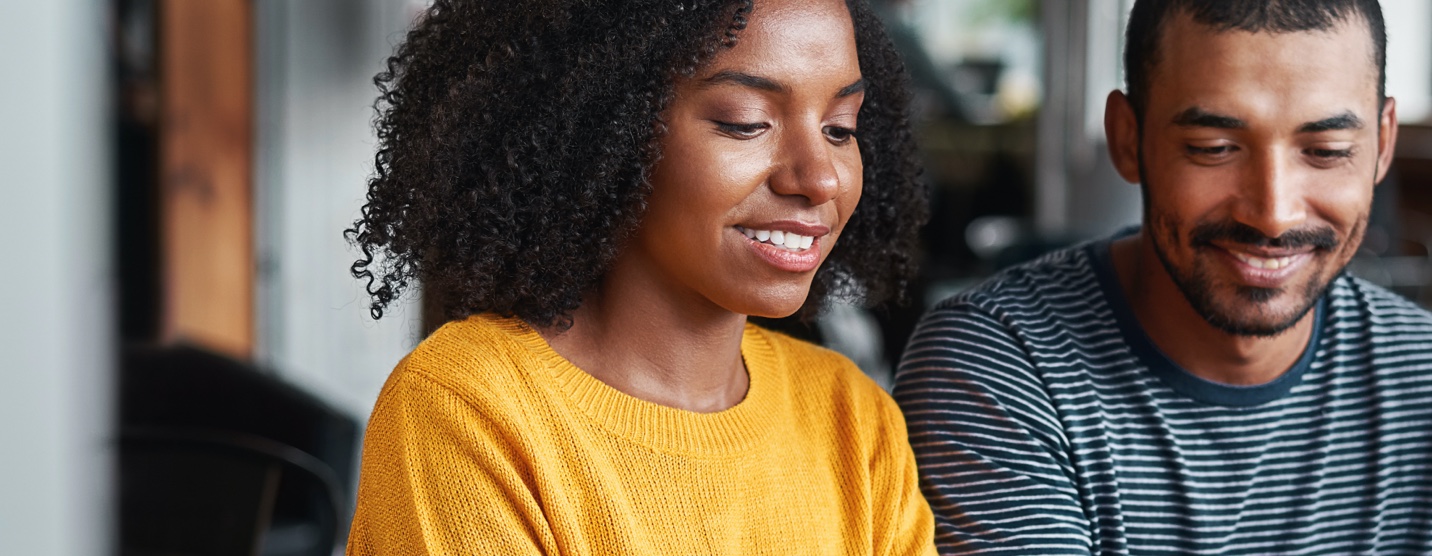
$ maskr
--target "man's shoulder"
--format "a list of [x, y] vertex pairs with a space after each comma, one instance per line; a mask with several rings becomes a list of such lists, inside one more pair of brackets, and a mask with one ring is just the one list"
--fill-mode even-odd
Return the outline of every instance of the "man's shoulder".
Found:
[[976, 361], [988, 363], [991, 367], [1023, 376], [1038, 374], [1037, 368], [1045, 364], [1067, 365], [1089, 353], [1089, 346], [1107, 345], [1120, 334], [1101, 282], [1097, 249], [1101, 247], [1098, 241], [1083, 243], [1046, 254], [1032, 261], [1008, 268], [996, 274], [980, 285], [947, 298], [925, 314], [907, 349], [905, 361], [919, 363], [921, 356], [936, 359], [958, 357], [964, 366]]
[[1432, 341], [1432, 312], [1401, 295], [1371, 282], [1345, 273], [1337, 278], [1328, 290], [1329, 312], [1338, 323], [1361, 323], [1376, 334], [1398, 333], [1408, 335], [1411, 341]]
[[1091, 252], [1102, 239], [1078, 244], [1048, 253], [1033, 260], [1001, 270], [976, 286], [948, 297], [936, 304], [932, 312], [957, 312], [973, 310], [999, 315], [1009, 312], [1050, 311], [1056, 312], [1066, 307], [1085, 304], [1093, 297], [1102, 296], [1096, 264]]

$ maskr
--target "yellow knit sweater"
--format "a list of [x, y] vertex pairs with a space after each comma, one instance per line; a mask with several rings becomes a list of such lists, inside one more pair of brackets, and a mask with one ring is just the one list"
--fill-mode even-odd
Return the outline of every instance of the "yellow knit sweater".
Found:
[[843, 356], [748, 324], [740, 347], [751, 379], [746, 399], [728, 410], [707, 415], [665, 407], [624, 395], [570, 364], [521, 320], [480, 316], [442, 327], [399, 364], [382, 391], [367, 429], [356, 512], [347, 549], [349, 555], [608, 554], [934, 554], [932, 515], [918, 487], [916, 467], [901, 414], [890, 398]]

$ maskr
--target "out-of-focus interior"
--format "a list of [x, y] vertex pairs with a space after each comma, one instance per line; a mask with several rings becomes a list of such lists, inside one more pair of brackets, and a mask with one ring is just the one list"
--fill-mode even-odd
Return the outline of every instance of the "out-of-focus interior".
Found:
[[[389, 371], [438, 321], [440, 296], [414, 294], [378, 322], [370, 319], [364, 286], [348, 270], [356, 256], [341, 234], [358, 217], [374, 155], [372, 79], [425, 2], [421, 0], [20, 0], [0, 3], [0, 44], [10, 53], [0, 105], [5, 172], [0, 225], [12, 242], [3, 292], [4, 373], [0, 373], [0, 543], [12, 554], [330, 554], [340, 552], [357, 485], [356, 466], [364, 421]], [[846, 353], [885, 386], [917, 317], [929, 306], [1011, 264], [1139, 222], [1139, 189], [1116, 176], [1103, 149], [1104, 95], [1122, 85], [1122, 23], [1132, 0], [873, 0], [906, 59], [916, 91], [915, 118], [932, 196], [922, 273], [908, 306], [882, 310], [837, 306], [812, 325], [774, 323]], [[1393, 170], [1377, 192], [1366, 240], [1350, 271], [1428, 306], [1432, 301], [1432, 4], [1421, 0], [1382, 0], [1388, 27], [1388, 94], [1397, 98], [1402, 129]]]

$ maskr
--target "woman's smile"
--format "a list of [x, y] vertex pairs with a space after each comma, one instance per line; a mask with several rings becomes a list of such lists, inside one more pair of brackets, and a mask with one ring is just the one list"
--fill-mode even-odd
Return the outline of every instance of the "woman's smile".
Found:
[[662, 114], [661, 157], [651, 173], [652, 194], [636, 235], [614, 263], [612, 276], [653, 286], [643, 291], [674, 304], [718, 308], [721, 312], [776, 317], [788, 316], [804, 305], [817, 270], [829, 255], [860, 199], [863, 185], [863, 166], [857, 138], [858, 118], [867, 87], [860, 70], [851, 19], [842, 1], [796, 2], [762, 4], [737, 42], [694, 76], [678, 78], [672, 102]]
[[811, 248], [816, 238], [826, 234], [802, 235], [794, 231], [790, 231], [747, 228], [736, 226], [737, 230], [747, 237], [758, 243], [782, 247], [789, 251], [796, 252], [803, 252]]
[[829, 236], [831, 230], [828, 226], [790, 221], [784, 221], [753, 227], [736, 226], [735, 229], [747, 238], [747, 246], [757, 257], [779, 270], [794, 273], [806, 273], [814, 271], [822, 261], [821, 239]]

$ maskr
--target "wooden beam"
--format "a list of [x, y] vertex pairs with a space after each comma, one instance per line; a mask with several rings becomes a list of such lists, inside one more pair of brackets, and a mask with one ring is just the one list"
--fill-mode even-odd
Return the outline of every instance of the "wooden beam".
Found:
[[161, 0], [159, 6], [159, 66], [160, 92], [159, 170], [163, 300], [161, 339], [167, 342], [188, 341], [238, 357], [251, 357], [255, 338], [254, 289], [255, 281], [252, 180], [254, 103], [252, 2], [248, 0]]

